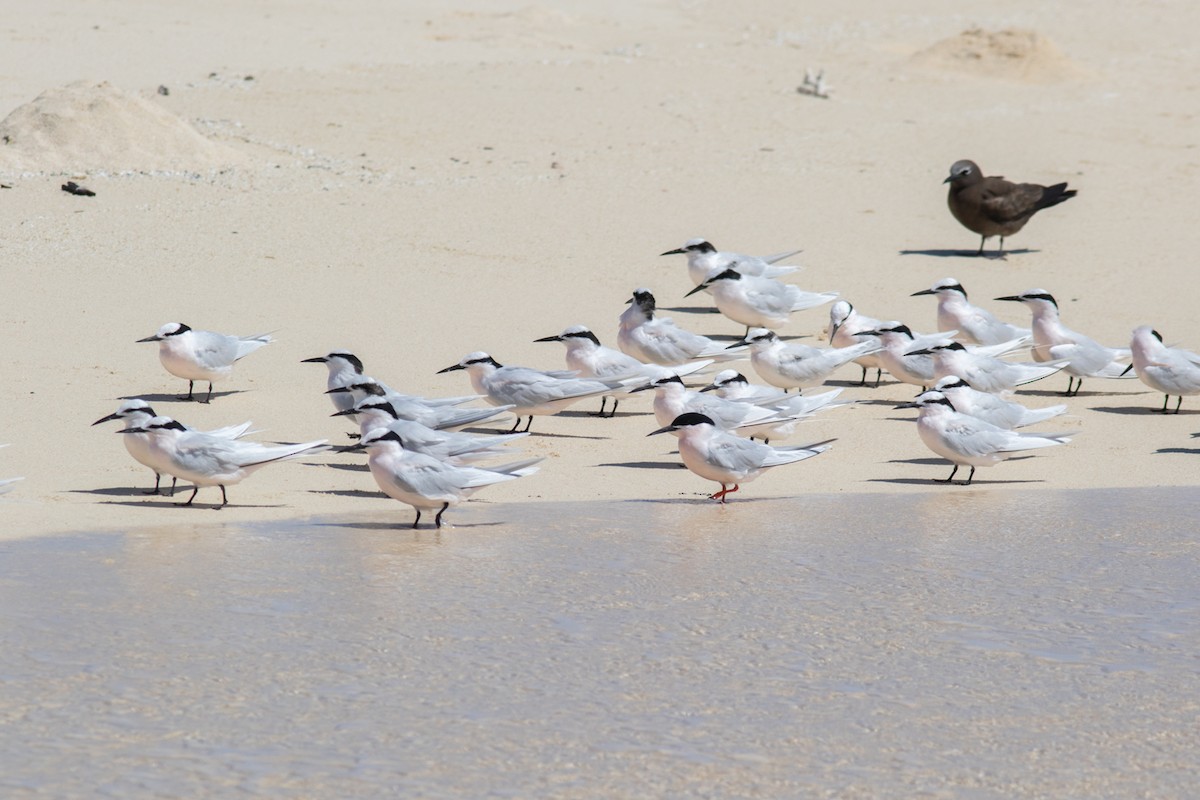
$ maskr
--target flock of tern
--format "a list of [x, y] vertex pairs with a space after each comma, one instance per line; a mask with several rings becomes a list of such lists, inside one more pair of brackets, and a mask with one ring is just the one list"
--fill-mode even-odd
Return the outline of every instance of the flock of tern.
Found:
[[[587, 398], [600, 401], [598, 416], [613, 416], [622, 399], [650, 391], [658, 427], [646, 435], [674, 434], [684, 466], [721, 487], [710, 496], [720, 501], [769, 469], [806, 460], [830, 450], [830, 440], [798, 446], [769, 443], [793, 435], [800, 421], [847, 404], [840, 388], [806, 394], [852, 363], [861, 367], [861, 386], [885, 373], [920, 390], [915, 399], [896, 408], [916, 409], [919, 440], [953, 466], [947, 484], [966, 466], [969, 485], [977, 467], [992, 466], [1018, 453], [1069, 443], [1070, 435], [1022, 430], [1065, 414], [1066, 405], [1029, 409], [1014, 399], [1017, 388], [1062, 372], [1068, 378], [1066, 396], [1078, 394], [1084, 379], [1134, 377], [1164, 395], [1163, 413], [1174, 396], [1176, 414], [1184, 396], [1200, 394], [1200, 355], [1166, 344], [1149, 325], [1135, 328], [1128, 348], [1105, 346], [1063, 324], [1054, 295], [1039, 287], [995, 300], [1021, 303], [1031, 311], [1028, 329], [1006, 322], [971, 302], [961, 282], [949, 277], [913, 294], [937, 298], [937, 332], [921, 334], [900, 321], [867, 317], [837, 292], [809, 292], [780, 280], [798, 269], [781, 263], [800, 251], [757, 257], [719, 250], [701, 238], [661, 255], [686, 255], [692, 294], [707, 292], [720, 313], [746, 328], [743, 337], [731, 344], [689, 331], [660, 315], [650, 289], [635, 289], [618, 321], [617, 349], [605, 347], [591, 330], [579, 324], [534, 341], [564, 344], [567, 370], [551, 371], [502, 364], [486, 352], [471, 352], [439, 372], [465, 371], [474, 393], [437, 399], [404, 394], [365, 374], [361, 359], [344, 349], [304, 360], [327, 366], [326, 391], [337, 415], [358, 423], [357, 444], [335, 448], [326, 440], [274, 446], [248, 440], [250, 422], [201, 432], [160, 414], [142, 399], [129, 400], [94, 424], [117, 421], [129, 455], [156, 475], [151, 494], [161, 493], [163, 476], [192, 484], [191, 505], [201, 487], [218, 487], [224, 507], [227, 488], [267, 465], [323, 451], [366, 452], [368, 467], [381, 492], [416, 509], [415, 528], [426, 511], [440, 528], [445, 510], [484, 487], [534, 474], [542, 458], [515, 458], [510, 446], [528, 436], [535, 416], [551, 416]], [[141, 341], [157, 343], [163, 368], [188, 382], [187, 400], [199, 400], [194, 384], [208, 382], [204, 403], [211, 401], [213, 384], [231, 377], [235, 363], [273, 341], [270, 335], [230, 336], [172, 322]], [[826, 344], [815, 346], [783, 340], [778, 333], [793, 313], [830, 304]], [[952, 173], [951, 207], [960, 221], [969, 213], [955, 203], [955, 187], [977, 186], [978, 170], [971, 162], [957, 162]], [[1061, 185], [1042, 195], [1030, 184], [1008, 184], [1038, 209], [1071, 196]], [[462, 430], [515, 416], [509, 432], [481, 434]], [[745, 359], [765, 386], [724, 365]], [[984, 237], [1015, 232], [1014, 224], [980, 230]], [[12, 488], [12, 479], [0, 482], [0, 493]]]

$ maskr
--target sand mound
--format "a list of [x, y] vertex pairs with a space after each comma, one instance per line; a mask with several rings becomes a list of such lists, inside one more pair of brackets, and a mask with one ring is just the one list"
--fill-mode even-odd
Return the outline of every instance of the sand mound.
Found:
[[945, 72], [953, 72], [985, 77], [1028, 82], [1052, 82], [1081, 77], [1083, 72], [1049, 40], [1032, 30], [1010, 29], [990, 32], [975, 28], [938, 42], [912, 56], [912, 62], [919, 67]]
[[236, 149], [203, 137], [193, 126], [152, 101], [123, 91], [109, 84], [86, 81], [47, 91], [11, 112], [0, 124], [0, 170], [52, 172], [111, 171], [158, 171], [167, 170], [208, 171], [246, 160]]

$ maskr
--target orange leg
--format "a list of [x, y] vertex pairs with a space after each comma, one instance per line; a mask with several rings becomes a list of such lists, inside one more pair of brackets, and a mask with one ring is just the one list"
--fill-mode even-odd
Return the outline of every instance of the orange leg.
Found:
[[722, 490], [711, 495], [710, 494], [710, 499], [715, 499], [720, 500], [721, 503], [726, 503], [725, 498], [728, 493], [738, 492], [740, 486], [736, 483], [731, 489], [727, 488], [725, 484], [722, 484]]

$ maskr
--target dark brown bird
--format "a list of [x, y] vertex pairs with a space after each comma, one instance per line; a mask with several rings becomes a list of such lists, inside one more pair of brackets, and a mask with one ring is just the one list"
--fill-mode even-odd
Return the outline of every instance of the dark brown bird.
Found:
[[944, 183], [949, 183], [948, 205], [955, 218], [964, 226], [982, 237], [978, 255], [982, 255], [986, 239], [992, 236], [1001, 236], [998, 257], [1003, 257], [1004, 237], [1017, 233], [1037, 211], [1056, 205], [1076, 195], [1076, 190], [1068, 190], [1066, 182], [1047, 187], [1028, 183], [1015, 184], [999, 176], [984, 176], [978, 166], [970, 160], [961, 160], [954, 163]]

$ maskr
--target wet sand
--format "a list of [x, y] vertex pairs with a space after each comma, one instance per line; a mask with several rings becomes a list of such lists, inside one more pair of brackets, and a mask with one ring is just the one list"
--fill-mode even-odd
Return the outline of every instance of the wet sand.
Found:
[[1, 709], [0, 744], [7, 757], [0, 788], [7, 797], [726, 797], [826, 796], [984, 798], [1186, 796], [1200, 779], [1195, 757], [1200, 627], [1194, 492], [1187, 489], [1004, 491], [975, 487], [907, 497], [874, 494], [743, 501], [724, 508], [694, 500], [468, 505], [456, 510], [452, 529], [411, 531], [397, 510], [258, 525], [229, 523], [0, 542]]

